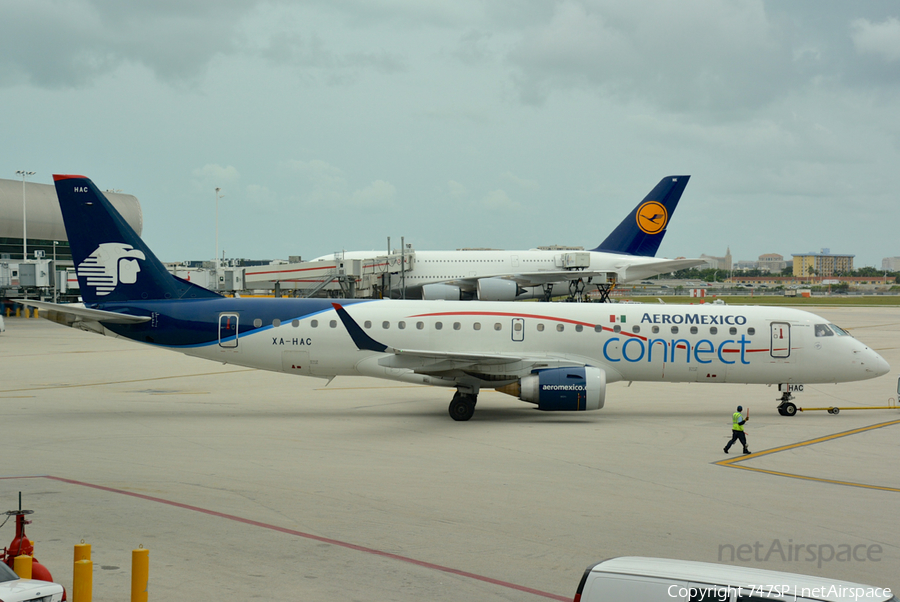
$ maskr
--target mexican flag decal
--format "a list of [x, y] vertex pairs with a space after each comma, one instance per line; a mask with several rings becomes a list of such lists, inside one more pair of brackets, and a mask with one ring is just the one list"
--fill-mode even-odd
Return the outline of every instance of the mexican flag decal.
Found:
[[610, 322], [613, 323], [625, 323], [626, 321], [626, 316], [624, 315], [616, 316], [618, 315], [610, 315]]

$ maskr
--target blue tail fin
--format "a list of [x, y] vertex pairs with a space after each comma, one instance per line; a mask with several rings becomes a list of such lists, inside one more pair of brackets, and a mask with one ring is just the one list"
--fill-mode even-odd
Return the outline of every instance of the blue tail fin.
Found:
[[655, 255], [666, 232], [666, 228], [689, 180], [690, 176], [666, 176], [656, 186], [628, 216], [594, 251], [598, 251], [651, 257]]
[[88, 178], [76, 175], [54, 175], [54, 181], [70, 245], [83, 300], [88, 303], [216, 297], [220, 295], [171, 275], [130, 226]]

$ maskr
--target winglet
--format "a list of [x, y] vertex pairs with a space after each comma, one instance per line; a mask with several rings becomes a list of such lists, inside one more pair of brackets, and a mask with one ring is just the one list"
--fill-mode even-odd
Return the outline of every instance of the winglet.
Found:
[[363, 330], [352, 318], [340, 304], [332, 303], [333, 308], [334, 308], [354, 342], [360, 350], [364, 350], [380, 352], [386, 352], [387, 346], [376, 341], [366, 334]]

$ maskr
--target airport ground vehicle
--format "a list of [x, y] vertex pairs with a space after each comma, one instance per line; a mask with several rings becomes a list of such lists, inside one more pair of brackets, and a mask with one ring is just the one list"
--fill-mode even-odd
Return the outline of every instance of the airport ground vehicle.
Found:
[[660, 602], [667, 601], [690, 602], [842, 602], [847, 601], [894, 602], [898, 600], [889, 589], [813, 576], [739, 566], [672, 559], [641, 557], [617, 557], [600, 562], [587, 568], [578, 587], [574, 602], [628, 601], [633, 602]]
[[22, 579], [4, 563], [0, 563], [0, 599], [4, 602], [31, 602], [35, 601], [46, 602], [58, 602], [62, 600], [64, 590], [62, 585], [53, 582], [30, 579]]

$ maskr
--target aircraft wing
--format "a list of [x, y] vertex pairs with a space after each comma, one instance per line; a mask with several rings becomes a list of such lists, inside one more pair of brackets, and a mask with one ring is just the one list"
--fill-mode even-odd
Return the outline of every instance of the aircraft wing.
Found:
[[99, 322], [118, 324], [133, 324], [146, 322], [152, 319], [148, 316], [136, 316], [101, 310], [87, 308], [82, 304], [60, 304], [24, 299], [15, 299], [16, 302], [44, 310], [57, 312], [74, 316], [82, 319]]
[[526, 354], [494, 354], [451, 352], [424, 350], [399, 349], [387, 346], [372, 339], [353, 319], [341, 305], [333, 302], [333, 306], [354, 342], [360, 350], [376, 351], [390, 354], [377, 362], [381, 365], [393, 368], [409, 369], [421, 374], [439, 374], [455, 370], [466, 370], [499, 374], [527, 373], [537, 368], [544, 368], [574, 366], [583, 366], [583, 363], [550, 356], [530, 356]]
[[692, 259], [661, 260], [631, 264], [625, 264], [616, 267], [619, 275], [618, 280], [620, 283], [648, 278], [660, 274], [665, 274], [677, 271], [683, 269], [704, 265], [707, 263], [704, 259], [696, 258]]
[[513, 274], [508, 278], [515, 281], [522, 287], [530, 287], [539, 286], [550, 283], [591, 278], [595, 277], [605, 279], [611, 274], [616, 276], [617, 272], [614, 270], [605, 270], [601, 271], [593, 270], [550, 270]]

